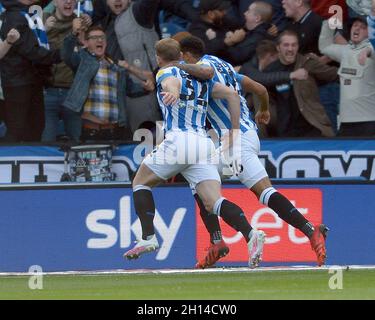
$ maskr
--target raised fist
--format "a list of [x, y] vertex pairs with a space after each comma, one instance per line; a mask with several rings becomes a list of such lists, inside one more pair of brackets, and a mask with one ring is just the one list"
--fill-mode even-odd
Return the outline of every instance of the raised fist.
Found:
[[57, 21], [57, 20], [54, 16], [50, 16], [50, 18], [49, 16], [45, 22], [45, 26], [47, 32], [48, 31], [52, 29], [55, 25]]
[[211, 28], [206, 31], [206, 35], [209, 40], [212, 40], [216, 38], [216, 32], [212, 29]]
[[307, 70], [303, 68], [300, 68], [290, 74], [291, 81], [292, 80], [307, 80], [309, 75]]
[[72, 33], [75, 35], [79, 35], [77, 34], [81, 31], [83, 24], [82, 25], [82, 20], [79, 18], [75, 18], [73, 21]]
[[6, 40], [9, 44], [14, 44], [20, 37], [20, 33], [15, 29], [12, 29], [8, 32]]

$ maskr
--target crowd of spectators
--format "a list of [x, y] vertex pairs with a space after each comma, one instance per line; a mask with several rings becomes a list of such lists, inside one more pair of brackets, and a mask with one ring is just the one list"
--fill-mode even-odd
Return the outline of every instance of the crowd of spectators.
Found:
[[[188, 33], [204, 40], [207, 54], [216, 55], [233, 64], [238, 72], [246, 75], [268, 88], [271, 102], [271, 121], [269, 125], [260, 127], [260, 135], [264, 137], [294, 137], [375, 136], [375, 53], [371, 43], [375, 38], [375, 0], [352, 1], [348, 0], [105, 0], [60, 0], [47, 1], [26, 0], [0, 0], [0, 69], [2, 92], [0, 105], [0, 140], [8, 143], [38, 141], [47, 143], [61, 140], [78, 141], [129, 140], [138, 128], [154, 129], [156, 121], [161, 119], [155, 91], [155, 75], [157, 71], [154, 43], [162, 37], [170, 36], [183, 37]], [[254, 97], [248, 96], [249, 108], [256, 112], [258, 103]], [[29, 8], [34, 4], [42, 6], [44, 12], [31, 12]]]

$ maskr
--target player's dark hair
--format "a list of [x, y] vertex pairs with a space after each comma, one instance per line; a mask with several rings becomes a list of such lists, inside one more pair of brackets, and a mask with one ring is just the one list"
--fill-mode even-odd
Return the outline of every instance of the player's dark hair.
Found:
[[203, 41], [199, 38], [194, 36], [190, 36], [185, 38], [184, 38], [180, 41], [181, 51], [184, 53], [188, 52], [192, 54], [195, 58], [200, 58], [204, 55], [205, 51], [205, 45]]

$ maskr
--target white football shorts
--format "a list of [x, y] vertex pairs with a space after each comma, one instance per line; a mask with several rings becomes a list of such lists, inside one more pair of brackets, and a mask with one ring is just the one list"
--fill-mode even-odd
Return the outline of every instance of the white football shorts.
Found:
[[205, 133], [201, 133], [189, 131], [169, 131], [162, 143], [153, 150], [153, 152], [146, 156], [143, 163], [161, 179], [167, 180], [179, 173], [183, 175], [190, 185], [194, 187], [202, 181], [211, 180], [215, 180], [221, 182], [217, 167], [218, 161], [218, 157], [213, 142]]
[[[241, 134], [241, 163], [243, 167], [243, 171], [239, 174], [238, 178], [246, 187], [250, 189], [258, 182], [264, 178], [269, 176], [268, 175], [264, 167], [258, 157], [260, 150], [260, 143], [259, 138], [255, 130], [249, 130], [246, 132]], [[231, 172], [231, 170], [224, 160], [220, 160], [218, 166], [218, 172], [222, 178], [229, 177], [231, 176], [226, 173]], [[196, 194], [195, 186], [190, 184], [193, 195]]]
[[258, 135], [255, 130], [249, 130], [246, 132], [241, 134], [241, 163], [243, 167], [243, 171], [239, 175], [239, 179], [247, 188], [251, 188], [258, 182], [264, 178], [268, 176], [267, 172], [259, 159], [260, 143]]

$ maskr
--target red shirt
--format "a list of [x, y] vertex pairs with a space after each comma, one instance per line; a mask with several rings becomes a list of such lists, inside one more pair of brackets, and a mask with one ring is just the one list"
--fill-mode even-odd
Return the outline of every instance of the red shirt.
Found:
[[323, 0], [325, 1], [319, 0], [311, 0], [312, 10], [318, 14], [324, 19], [328, 19], [332, 14], [329, 14], [329, 8], [334, 5], [338, 5], [342, 7], [343, 9], [344, 15], [344, 19], [347, 19], [348, 15], [348, 8], [345, 0]]

